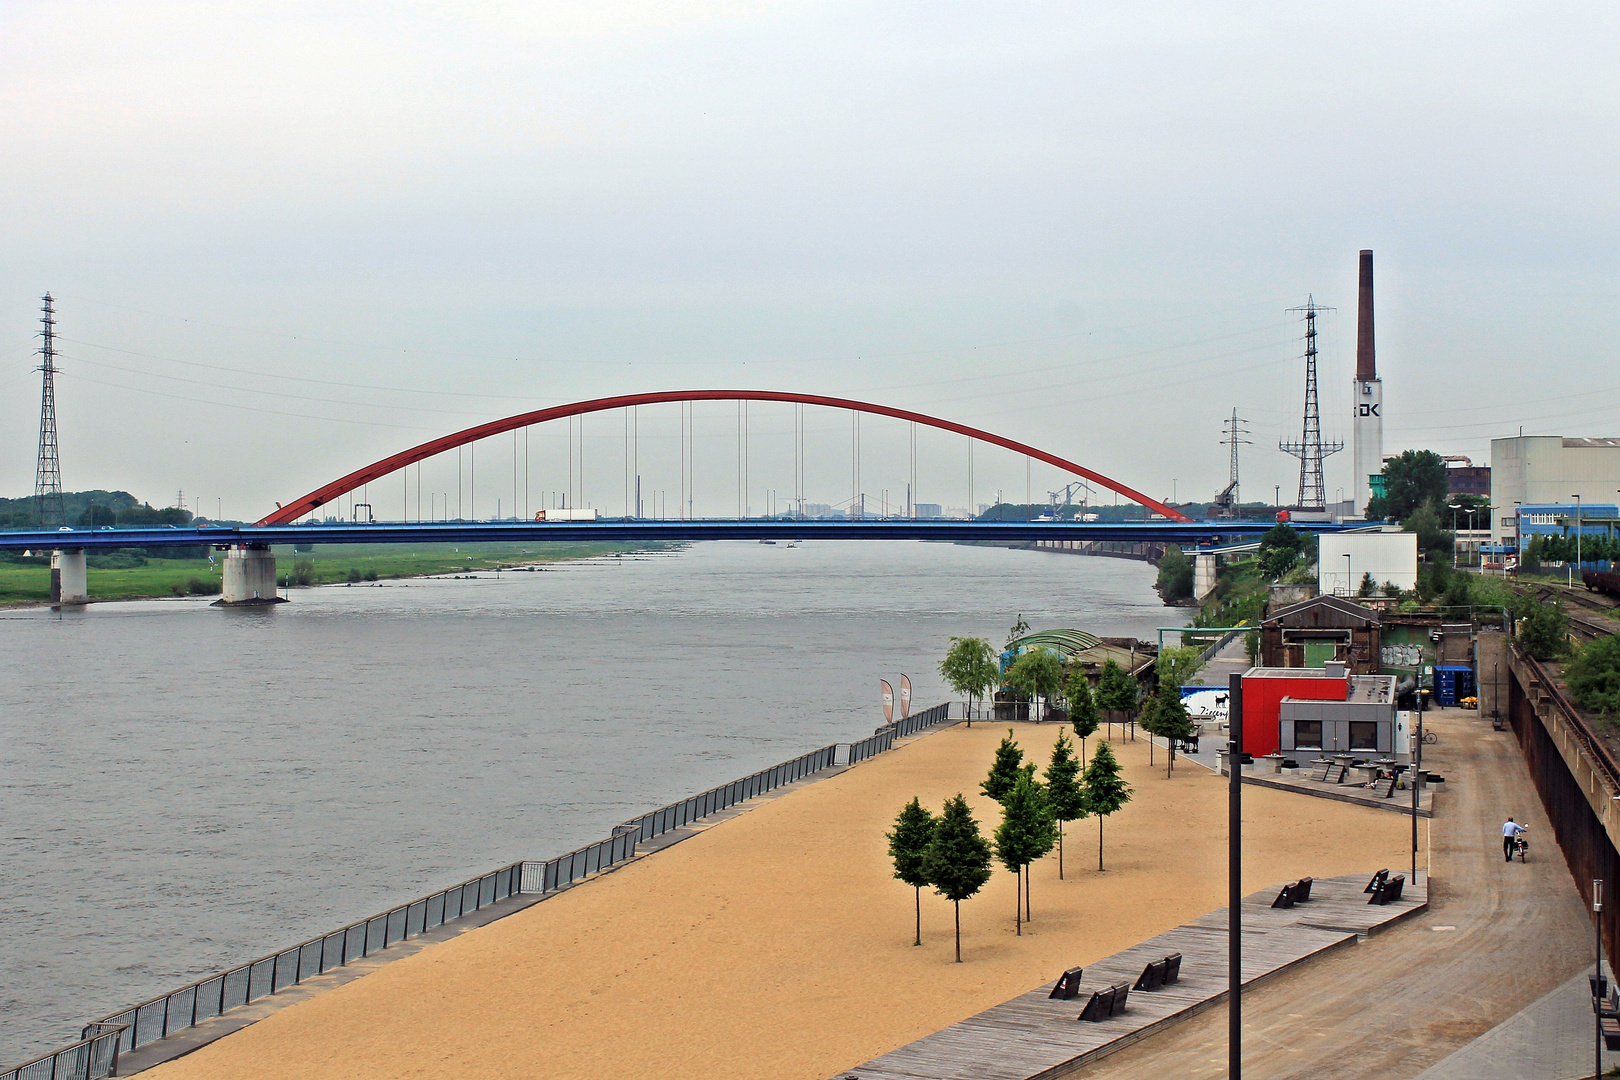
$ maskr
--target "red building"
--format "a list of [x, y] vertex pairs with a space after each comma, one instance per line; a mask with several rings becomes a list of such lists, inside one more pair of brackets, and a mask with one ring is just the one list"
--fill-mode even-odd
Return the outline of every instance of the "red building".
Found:
[[1244, 673], [1242, 683], [1243, 751], [1255, 757], [1278, 753], [1280, 745], [1280, 712], [1283, 699], [1331, 701], [1342, 702], [1349, 698], [1350, 680], [1342, 664], [1334, 664], [1326, 668], [1278, 668], [1256, 667]]

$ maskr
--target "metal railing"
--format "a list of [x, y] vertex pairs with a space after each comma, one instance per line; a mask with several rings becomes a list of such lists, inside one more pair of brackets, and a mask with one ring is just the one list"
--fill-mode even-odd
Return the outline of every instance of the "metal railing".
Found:
[[0, 1074], [0, 1080], [103, 1080], [114, 1075], [117, 1069], [121, 1038], [126, 1026], [93, 1023], [85, 1026], [79, 1041]]
[[497, 870], [191, 984], [102, 1019], [101, 1024], [120, 1026], [119, 1051], [125, 1053], [211, 1018], [424, 933], [519, 892], [524, 863], [515, 863]]
[[0, 1074], [0, 1080], [96, 1080], [113, 1075], [119, 1055], [160, 1040], [169, 1035], [368, 956], [517, 895], [550, 893], [634, 857], [637, 844], [838, 764], [853, 764], [890, 749], [897, 737], [950, 721], [950, 702], [885, 726], [861, 742], [828, 746], [655, 810], [616, 827], [612, 836], [550, 860], [518, 862], [180, 988], [86, 1025], [80, 1041]]

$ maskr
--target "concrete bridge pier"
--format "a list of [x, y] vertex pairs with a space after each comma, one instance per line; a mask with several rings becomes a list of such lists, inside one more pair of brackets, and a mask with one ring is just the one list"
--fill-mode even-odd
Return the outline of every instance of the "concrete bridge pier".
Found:
[[88, 602], [86, 554], [83, 549], [62, 549], [53, 551], [51, 559], [51, 576], [50, 599], [53, 604], [83, 604]]
[[227, 549], [223, 566], [223, 595], [216, 604], [222, 606], [245, 606], [264, 605], [285, 602], [279, 595], [276, 576], [276, 565], [273, 553], [267, 544], [242, 544]]
[[1217, 582], [1217, 572], [1216, 555], [1212, 553], [1197, 553], [1194, 557], [1194, 598], [1200, 602], [1204, 599], [1215, 589]]

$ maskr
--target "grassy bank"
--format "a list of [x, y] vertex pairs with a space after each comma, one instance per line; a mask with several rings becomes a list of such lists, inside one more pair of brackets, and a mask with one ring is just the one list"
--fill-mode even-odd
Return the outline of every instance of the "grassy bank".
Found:
[[[292, 575], [299, 584], [327, 584], [347, 581], [376, 580], [484, 570], [637, 551], [674, 549], [676, 544], [595, 543], [531, 543], [525, 544], [448, 545], [329, 545], [310, 552], [294, 552], [289, 545], [274, 548], [281, 579]], [[191, 595], [218, 595], [220, 588], [222, 553], [216, 553], [213, 565], [205, 558], [170, 559], [133, 556], [92, 557], [87, 577], [92, 600], [129, 600]], [[48, 558], [16, 559], [0, 563], [0, 606], [22, 606], [49, 602], [50, 572]], [[96, 566], [98, 562], [126, 565]]]

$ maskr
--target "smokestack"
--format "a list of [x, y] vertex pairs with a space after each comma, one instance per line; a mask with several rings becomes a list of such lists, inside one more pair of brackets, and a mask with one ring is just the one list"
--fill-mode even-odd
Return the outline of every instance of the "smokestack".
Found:
[[1360, 274], [1358, 312], [1358, 328], [1356, 374], [1357, 380], [1370, 380], [1376, 378], [1374, 318], [1373, 269], [1373, 252], [1369, 250], [1360, 250]]

